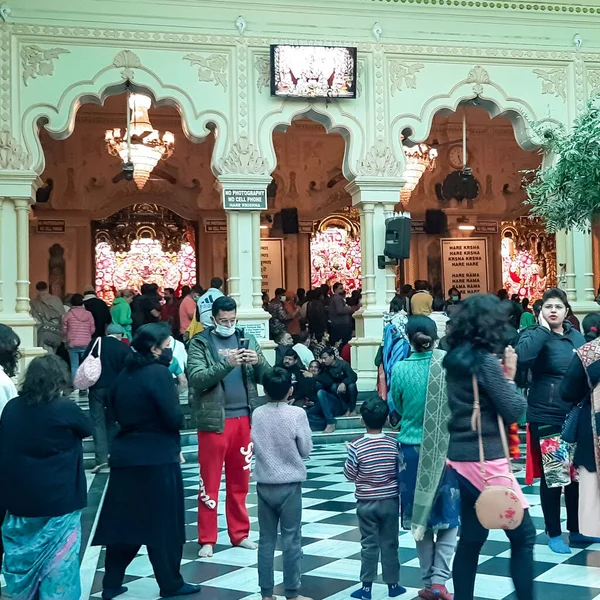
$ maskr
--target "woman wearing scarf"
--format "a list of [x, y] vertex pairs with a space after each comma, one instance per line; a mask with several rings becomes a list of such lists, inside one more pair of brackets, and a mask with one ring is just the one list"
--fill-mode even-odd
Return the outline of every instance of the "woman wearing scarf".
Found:
[[68, 396], [72, 382], [66, 363], [54, 354], [34, 358], [29, 366], [19, 396], [7, 402], [0, 420], [0, 481], [10, 484], [0, 486], [0, 505], [8, 511], [2, 530], [5, 554], [3, 572], [8, 592], [13, 600], [32, 600], [39, 597], [45, 600], [79, 600], [81, 594], [79, 556], [81, 544], [81, 512], [86, 506], [86, 480], [83, 464], [82, 439], [91, 435], [92, 427], [86, 415]]
[[419, 596], [428, 600], [451, 600], [452, 596], [446, 588], [446, 583], [451, 577], [451, 562], [456, 544], [459, 521], [460, 508], [458, 484], [454, 472], [446, 467], [449, 438], [447, 424], [449, 417], [443, 361], [445, 353], [434, 348], [437, 335], [436, 325], [429, 317], [415, 316], [408, 320], [406, 330], [413, 352], [409, 357], [396, 363], [392, 370], [390, 398], [401, 418], [398, 439], [400, 450], [400, 483], [402, 527], [413, 532], [421, 569], [424, 588], [419, 591]]
[[562, 399], [572, 404], [579, 413], [577, 428], [577, 443], [573, 463], [579, 472], [579, 528], [583, 543], [596, 543], [600, 542], [600, 486], [600, 330], [600, 313], [591, 313], [585, 317], [582, 324], [585, 337], [588, 343], [578, 349], [564, 377], [560, 390]]

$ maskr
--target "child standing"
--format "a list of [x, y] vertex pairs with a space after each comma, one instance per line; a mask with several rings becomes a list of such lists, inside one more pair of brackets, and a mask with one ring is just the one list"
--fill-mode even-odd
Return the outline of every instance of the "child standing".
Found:
[[399, 515], [398, 454], [396, 442], [381, 432], [388, 416], [387, 403], [377, 396], [364, 402], [361, 408], [362, 423], [368, 431], [363, 437], [351, 443], [347, 443], [348, 455], [344, 469], [346, 478], [356, 483], [357, 512], [361, 537], [361, 579], [362, 587], [352, 593], [351, 597], [360, 600], [372, 600], [372, 585], [376, 578], [380, 552], [381, 557], [383, 581], [388, 584], [389, 597], [398, 597], [407, 590], [399, 585], [399, 572], [400, 568], [398, 555]]
[[283, 558], [283, 569], [285, 596], [290, 600], [312, 600], [299, 594], [301, 583], [301, 557], [302, 481], [306, 480], [306, 468], [303, 459], [308, 457], [312, 449], [312, 437], [306, 413], [302, 408], [289, 405], [288, 400], [292, 397], [293, 391], [290, 372], [276, 367], [264, 376], [263, 385], [270, 402], [254, 410], [252, 421], [252, 441], [254, 445], [255, 465], [254, 477], [257, 483], [258, 509], [258, 519], [260, 534], [258, 552], [258, 576], [263, 600], [275, 600], [273, 595], [274, 581], [274, 556], [278, 526], [280, 524]]

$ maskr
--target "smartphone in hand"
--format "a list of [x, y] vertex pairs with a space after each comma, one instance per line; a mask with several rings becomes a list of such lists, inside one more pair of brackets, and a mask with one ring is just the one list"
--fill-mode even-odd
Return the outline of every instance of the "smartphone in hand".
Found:
[[239, 349], [242, 350], [248, 350], [249, 348], [249, 339], [247, 338], [240, 338], [239, 345]]

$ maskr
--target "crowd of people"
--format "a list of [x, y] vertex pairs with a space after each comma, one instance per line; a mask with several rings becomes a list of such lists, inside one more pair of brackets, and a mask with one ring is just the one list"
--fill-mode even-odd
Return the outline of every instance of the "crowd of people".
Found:
[[[301, 593], [302, 486], [312, 445], [311, 429], [332, 433], [339, 416], [357, 414], [357, 374], [343, 357], [352, 333], [352, 314], [360, 305], [360, 294], [345, 300], [343, 286], [294, 293], [280, 289], [265, 305], [271, 315], [271, 333], [278, 345], [275, 366], [268, 363], [257, 340], [237, 326], [237, 307], [216, 277], [208, 289], [163, 290], [149, 283], [137, 294], [123, 289], [110, 308], [89, 289], [63, 303], [40, 282], [32, 307], [47, 354], [34, 359], [23, 374], [20, 391], [15, 386], [20, 340], [10, 327], [0, 324], [0, 480], [12, 483], [1, 488], [3, 578], [13, 599], [80, 599], [81, 512], [87, 504], [82, 439], [94, 435], [97, 472], [111, 472], [92, 543], [106, 547], [102, 598], [111, 600], [126, 592], [125, 572], [144, 544], [163, 598], [199, 594], [200, 585], [184, 582], [180, 570], [185, 532], [180, 431], [184, 425], [179, 391], [188, 385], [192, 422], [197, 429], [199, 467], [198, 530], [199, 558], [211, 559], [218, 539], [217, 511], [223, 469], [225, 473], [225, 517], [231, 546], [258, 553], [258, 582], [263, 600], [273, 600], [275, 546], [280, 528], [285, 596], [290, 599], [307, 600]], [[398, 556], [400, 526], [414, 535], [422, 580], [421, 598], [450, 600], [449, 579], [459, 600], [473, 599], [480, 552], [491, 528], [504, 529], [511, 545], [510, 571], [518, 600], [533, 599], [535, 529], [528, 501], [513, 474], [514, 427], [527, 425], [527, 481], [541, 478], [540, 495], [550, 550], [559, 554], [571, 553], [571, 546], [600, 542], [599, 430], [600, 314], [589, 314], [578, 327], [562, 289], [549, 289], [530, 309], [528, 301], [501, 293], [472, 295], [463, 300], [459, 290], [451, 289], [446, 298], [421, 280], [400, 289], [385, 316], [378, 391], [359, 406], [366, 435], [348, 444], [344, 475], [356, 485], [357, 516], [361, 537], [361, 584], [351, 598], [371, 600], [379, 561], [390, 598], [403, 595]], [[253, 461], [258, 501], [259, 542], [252, 541], [246, 504]], [[70, 398], [74, 379], [86, 382], [91, 418]], [[561, 496], [565, 496], [568, 544], [561, 532]], [[396, 439], [383, 429], [388, 425], [397, 431]]]

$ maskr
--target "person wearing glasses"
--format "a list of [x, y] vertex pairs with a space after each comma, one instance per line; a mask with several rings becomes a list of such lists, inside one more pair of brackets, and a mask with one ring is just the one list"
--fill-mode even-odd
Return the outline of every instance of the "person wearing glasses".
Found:
[[257, 384], [261, 384], [265, 374], [271, 367], [265, 359], [255, 338], [237, 328], [237, 304], [231, 297], [221, 296], [212, 303], [212, 325], [191, 340], [188, 355], [187, 373], [191, 396], [192, 419], [198, 429], [198, 457], [200, 468], [200, 486], [198, 520], [200, 552], [200, 558], [211, 558], [218, 537], [217, 518], [218, 494], [224, 465], [226, 474], [226, 516], [229, 536], [233, 546], [255, 550], [258, 546], [249, 539], [250, 526], [246, 503], [249, 486], [252, 451], [250, 428], [250, 414], [258, 404]]

